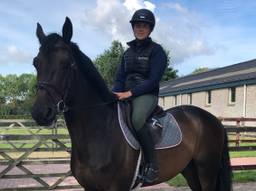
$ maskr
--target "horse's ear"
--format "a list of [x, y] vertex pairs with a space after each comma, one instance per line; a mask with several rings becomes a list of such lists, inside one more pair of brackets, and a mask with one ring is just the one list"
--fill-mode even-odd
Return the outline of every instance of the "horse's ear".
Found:
[[42, 44], [45, 38], [45, 35], [43, 30], [40, 24], [38, 22], [37, 25], [36, 34], [40, 43], [41, 44]]
[[70, 42], [71, 39], [73, 34], [72, 23], [71, 21], [67, 16], [65, 22], [63, 26], [62, 33], [63, 38], [66, 42]]

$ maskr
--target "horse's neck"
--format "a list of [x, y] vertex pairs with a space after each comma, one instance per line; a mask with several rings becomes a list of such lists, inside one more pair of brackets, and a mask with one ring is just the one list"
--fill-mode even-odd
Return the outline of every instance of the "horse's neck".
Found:
[[65, 115], [66, 120], [69, 130], [71, 138], [75, 144], [83, 150], [88, 150], [91, 144], [93, 144], [93, 147], [106, 147], [109, 140], [104, 138], [113, 127], [114, 126], [108, 122], [111, 121], [116, 121], [116, 110], [113, 106], [105, 105], [101, 97], [97, 91], [93, 87], [90, 82], [86, 81], [80, 82], [82, 81], [81, 77], [77, 76], [77, 78], [74, 82], [75, 87], [72, 91], [73, 96], [71, 101], [73, 109]]
[[66, 120], [70, 135], [72, 143], [72, 164], [80, 164], [83, 166], [88, 166], [85, 168], [99, 170], [108, 166], [112, 163], [113, 153], [116, 148], [112, 149], [113, 145], [120, 145], [119, 141], [121, 136], [118, 131], [116, 123], [115, 111], [102, 107], [99, 108], [95, 108], [82, 111], [76, 110], [69, 112], [70, 117], [67, 117]]
[[129, 149], [123, 138], [121, 129], [119, 127], [116, 103], [113, 103], [109, 105], [98, 105], [105, 102], [94, 87], [92, 87], [93, 82], [86, 81], [85, 84], [78, 82], [75, 90], [74, 91], [73, 102], [78, 107], [83, 107], [86, 109], [74, 109], [65, 114], [65, 116], [71, 139], [72, 143], [72, 154], [71, 161], [73, 168], [78, 168], [79, 171], [84, 168], [85, 173], [94, 173], [98, 175], [106, 171], [103, 169], [111, 169], [116, 163], [116, 161], [123, 163], [123, 161], [120, 162], [120, 158], [119, 154]]
[[[76, 72], [72, 83], [71, 96], [71, 103], [74, 108], [89, 108], [98, 105], [104, 101], [101, 96], [99, 92], [98, 93], [95, 87], [97, 82], [94, 82], [87, 79], [86, 78], [81, 72], [77, 71]], [[79, 110], [83, 112], [85, 112], [89, 110], [83, 109]]]

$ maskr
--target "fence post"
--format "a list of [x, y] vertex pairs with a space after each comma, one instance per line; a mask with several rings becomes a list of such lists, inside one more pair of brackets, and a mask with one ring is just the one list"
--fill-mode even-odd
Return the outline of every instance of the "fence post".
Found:
[[[241, 137], [240, 131], [237, 131], [236, 134], [236, 142], [235, 142], [237, 147], [239, 147], [240, 143], [240, 135]], [[240, 121], [240, 119], [237, 119], [236, 122], [237, 129], [238, 128], [242, 127], [241, 126]]]

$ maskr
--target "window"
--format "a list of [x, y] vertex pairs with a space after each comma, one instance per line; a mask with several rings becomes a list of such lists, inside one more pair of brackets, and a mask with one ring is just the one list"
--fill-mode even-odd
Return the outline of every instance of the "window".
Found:
[[236, 102], [236, 88], [234, 87], [230, 88], [229, 89], [229, 103], [232, 104]]
[[206, 105], [210, 105], [212, 101], [212, 93], [210, 89], [208, 92], [207, 90], [207, 92], [206, 96], [207, 94], [206, 99]]
[[192, 93], [189, 93], [188, 96], [188, 104], [190, 104], [191, 106], [192, 102]]

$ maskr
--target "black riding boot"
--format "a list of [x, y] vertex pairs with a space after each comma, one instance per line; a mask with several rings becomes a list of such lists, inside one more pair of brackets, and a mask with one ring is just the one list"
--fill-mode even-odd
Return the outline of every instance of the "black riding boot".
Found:
[[146, 168], [145, 173], [143, 178], [145, 182], [150, 183], [154, 182], [154, 181], [158, 180], [158, 173], [159, 175], [158, 167], [156, 161], [156, 159], [154, 145], [153, 139], [151, 133], [146, 125], [144, 127], [137, 132], [139, 141], [143, 152], [145, 157], [146, 164]]

